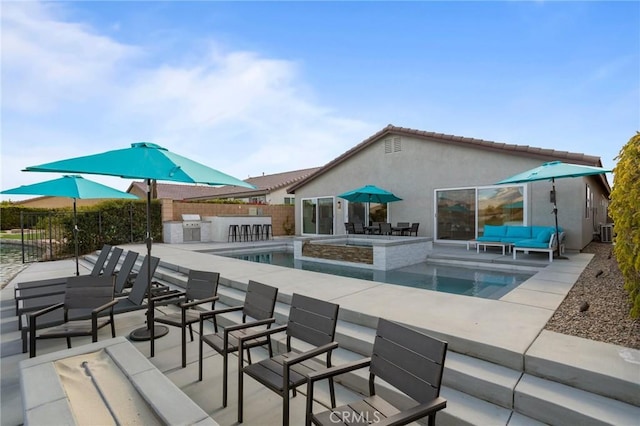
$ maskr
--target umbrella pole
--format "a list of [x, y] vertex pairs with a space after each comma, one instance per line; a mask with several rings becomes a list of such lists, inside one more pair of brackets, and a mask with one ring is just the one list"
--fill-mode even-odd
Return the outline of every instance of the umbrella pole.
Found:
[[73, 231], [75, 246], [75, 254], [76, 272], [76, 276], [79, 276], [79, 249], [78, 234], [77, 219], [76, 198], [73, 198]]
[[[146, 241], [148, 261], [147, 264], [147, 316], [147, 323], [146, 327], [142, 327], [132, 331], [130, 334], [130, 339], [136, 341], [150, 340], [161, 337], [168, 334], [169, 329], [165, 326], [155, 326], [152, 322], [152, 310], [150, 300], [152, 296], [151, 256], [152, 248], [151, 225], [151, 179], [147, 179], [146, 181], [148, 189], [147, 190], [146, 213]], [[151, 345], [152, 350], [150, 356], [154, 356], [153, 350], [154, 346]], [[154, 327], [152, 331], [151, 327]]]
[[559, 229], [558, 223], [557, 204], [557, 196], [555, 186], [555, 180], [556, 179], [552, 178], [552, 189], [554, 197], [553, 198], [553, 211], [555, 218], [555, 225], [556, 247], [556, 254], [558, 259], [568, 259], [567, 257], [561, 256], [560, 250]]

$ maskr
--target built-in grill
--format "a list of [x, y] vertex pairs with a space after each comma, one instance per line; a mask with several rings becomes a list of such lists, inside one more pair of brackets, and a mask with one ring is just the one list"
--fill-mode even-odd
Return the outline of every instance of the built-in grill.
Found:
[[201, 220], [200, 215], [196, 214], [182, 214], [183, 241], [186, 242], [197, 241], [201, 241]]

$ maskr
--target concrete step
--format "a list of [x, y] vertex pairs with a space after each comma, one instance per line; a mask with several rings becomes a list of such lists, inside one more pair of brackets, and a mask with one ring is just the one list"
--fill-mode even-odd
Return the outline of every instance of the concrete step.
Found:
[[616, 399], [629, 404], [640, 406], [640, 351], [623, 347], [543, 330], [541, 334], [532, 345], [525, 355], [525, 371], [529, 374], [557, 382], [600, 395]]
[[636, 406], [552, 381], [525, 374], [515, 390], [514, 406], [516, 412], [548, 424], [579, 425], [600, 425], [604, 424], [622, 426], [627, 426], [637, 425], [640, 418], [640, 407]]

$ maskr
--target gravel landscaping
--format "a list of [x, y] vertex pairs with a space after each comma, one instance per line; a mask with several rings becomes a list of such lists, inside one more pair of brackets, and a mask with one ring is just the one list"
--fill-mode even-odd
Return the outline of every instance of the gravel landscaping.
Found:
[[612, 251], [613, 245], [606, 243], [592, 242], [582, 252], [587, 253], [594, 253], [594, 257], [584, 271], [561, 305], [547, 324], [545, 328], [555, 332], [623, 346], [640, 350], [640, 319], [632, 320], [629, 315], [630, 306], [628, 293], [623, 289], [623, 279]]

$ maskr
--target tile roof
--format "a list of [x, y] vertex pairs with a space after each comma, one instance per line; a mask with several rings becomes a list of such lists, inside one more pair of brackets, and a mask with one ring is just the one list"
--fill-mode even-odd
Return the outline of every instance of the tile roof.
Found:
[[517, 145], [472, 138], [425, 131], [395, 126], [389, 124], [383, 129], [334, 159], [321, 168], [314, 174], [297, 182], [288, 189], [288, 193], [294, 193], [296, 189], [329, 171], [334, 167], [352, 157], [375, 142], [391, 134], [395, 135], [406, 136], [427, 140], [431, 140], [482, 149], [503, 152], [509, 152], [515, 155], [526, 157], [538, 158], [542, 161], [550, 161], [557, 160], [586, 165], [602, 167], [601, 159], [599, 157], [578, 153], [533, 147], [526, 145]]
[[[158, 198], [177, 200], [198, 200], [215, 198], [236, 197], [247, 197], [267, 194], [273, 191], [290, 185], [302, 179], [307, 177], [320, 169], [319, 167], [311, 168], [254, 177], [243, 180], [254, 185], [257, 189], [253, 189], [231, 186], [214, 187], [206, 185], [196, 185], [178, 184], [157, 182], [157, 194]], [[134, 181], [129, 188], [128, 193], [134, 187], [142, 192], [146, 192], [146, 183]]]

